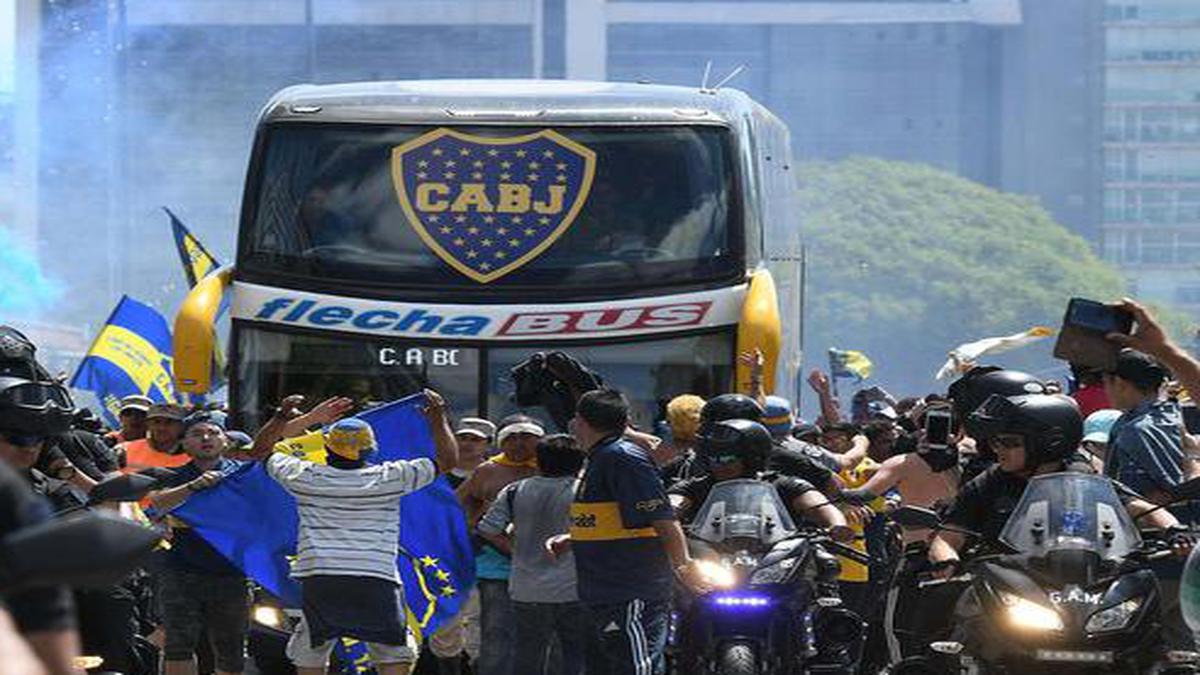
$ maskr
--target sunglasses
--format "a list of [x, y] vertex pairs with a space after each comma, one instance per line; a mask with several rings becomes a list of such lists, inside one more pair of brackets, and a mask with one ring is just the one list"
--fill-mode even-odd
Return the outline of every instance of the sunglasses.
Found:
[[27, 434], [15, 432], [0, 431], [0, 436], [8, 443], [15, 446], [29, 448], [41, 444], [46, 440], [46, 436], [35, 434]]

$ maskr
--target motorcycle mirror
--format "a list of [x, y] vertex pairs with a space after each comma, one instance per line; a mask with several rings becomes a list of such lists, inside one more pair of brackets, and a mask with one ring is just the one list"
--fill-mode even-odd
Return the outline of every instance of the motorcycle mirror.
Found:
[[907, 529], [928, 529], [935, 528], [941, 524], [941, 519], [937, 512], [927, 508], [912, 506], [903, 506], [891, 513], [892, 520]]
[[156, 547], [162, 537], [153, 530], [110, 514], [89, 514], [56, 520], [14, 532], [0, 541], [0, 593], [5, 594], [31, 587], [63, 585], [104, 588], [118, 582], [140, 563], [143, 557]]
[[1200, 476], [1174, 486], [1171, 491], [1173, 502], [1200, 500]]
[[140, 500], [158, 484], [158, 479], [152, 476], [133, 473], [110, 477], [103, 480], [93, 487], [88, 496], [88, 503], [92, 505], [110, 501], [127, 502]]

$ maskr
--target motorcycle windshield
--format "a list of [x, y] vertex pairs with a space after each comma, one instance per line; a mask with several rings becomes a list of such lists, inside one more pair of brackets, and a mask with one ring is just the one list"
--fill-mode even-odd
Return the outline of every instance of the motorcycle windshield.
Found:
[[774, 485], [753, 479], [738, 479], [718, 483], [712, 488], [693, 521], [692, 534], [697, 538], [715, 545], [732, 540], [756, 541], [764, 545], [771, 545], [788, 537], [798, 531]]
[[1101, 476], [1075, 473], [1056, 473], [1031, 478], [1016, 508], [1007, 521], [1000, 537], [1001, 542], [1024, 554], [1039, 558], [1058, 550], [1092, 550], [1106, 560], [1119, 561], [1140, 547], [1141, 541], [1139, 532], [1109, 480]]

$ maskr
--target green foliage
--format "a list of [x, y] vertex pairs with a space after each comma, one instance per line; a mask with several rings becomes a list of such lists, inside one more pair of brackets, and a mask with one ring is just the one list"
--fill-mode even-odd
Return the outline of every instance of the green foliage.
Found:
[[34, 256], [26, 250], [19, 247], [15, 239], [7, 229], [0, 227], [0, 323], [11, 320], [32, 318], [50, 307], [61, 293], [60, 285], [44, 276]]
[[[1115, 269], [1098, 258], [1085, 240], [1053, 221], [1047, 212], [1029, 198], [1003, 193], [927, 166], [865, 158], [852, 158], [844, 161], [811, 163], [800, 168], [800, 192], [809, 265], [806, 338], [809, 364], [820, 365], [827, 347], [864, 350], [876, 364], [876, 382], [912, 395], [943, 388], [931, 379], [951, 348], [978, 338], [1016, 333], [1035, 325], [1058, 326], [1069, 297], [1119, 299], [1124, 283]], [[1052, 337], [1037, 344], [995, 358], [990, 361], [1035, 372], [1061, 365], [1050, 357]]]

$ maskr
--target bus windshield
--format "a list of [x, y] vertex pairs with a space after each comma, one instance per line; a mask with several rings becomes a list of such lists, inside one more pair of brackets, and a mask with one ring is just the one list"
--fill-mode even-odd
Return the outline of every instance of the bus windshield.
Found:
[[[463, 266], [479, 265], [477, 255], [504, 257], [507, 243], [522, 253], [527, 241], [543, 241], [536, 213], [495, 214], [497, 237], [451, 236], [451, 227], [466, 229], [479, 214], [482, 197], [459, 193], [477, 172], [481, 181], [522, 181], [536, 190], [567, 181], [565, 162], [546, 156], [506, 158], [501, 174], [484, 176], [483, 154], [461, 146], [453, 159], [423, 157], [420, 177], [443, 182], [433, 194], [447, 211], [415, 224], [425, 216], [405, 206], [394, 151], [437, 130], [431, 127], [350, 124], [290, 124], [269, 125], [264, 132], [261, 158], [251, 170], [249, 222], [244, 225], [239, 250], [239, 268], [264, 275], [318, 279], [325, 283], [453, 290], [478, 288]], [[571, 287], [579, 289], [627, 287], [648, 284], [689, 284], [737, 277], [743, 257], [742, 208], [729, 129], [689, 125], [637, 127], [562, 127], [541, 131], [594, 154], [594, 170], [588, 174], [587, 189], [578, 191], [578, 208], [545, 247], [534, 251], [518, 266], [487, 282], [490, 288]], [[486, 143], [539, 131], [534, 127], [455, 127], [448, 132], [490, 148]], [[446, 232], [443, 252], [429, 243], [441, 228]], [[408, 203], [430, 200], [430, 193], [421, 193]]]
[[[262, 423], [260, 401], [278, 401], [288, 394], [302, 392], [314, 401], [337, 395], [351, 397], [361, 406], [393, 400], [429, 387], [439, 391], [450, 401], [455, 415], [486, 415], [494, 419], [519, 410], [512, 399], [515, 389], [510, 370], [538, 349], [507, 346], [486, 347], [385, 338], [276, 330], [241, 322], [234, 326], [238, 367], [235, 382], [240, 422], [255, 427]], [[571, 345], [566, 351], [604, 376], [606, 383], [624, 391], [630, 400], [635, 423], [647, 430], [661, 417], [667, 400], [684, 391], [707, 397], [732, 389], [734, 338], [729, 330], [604, 345]]]

